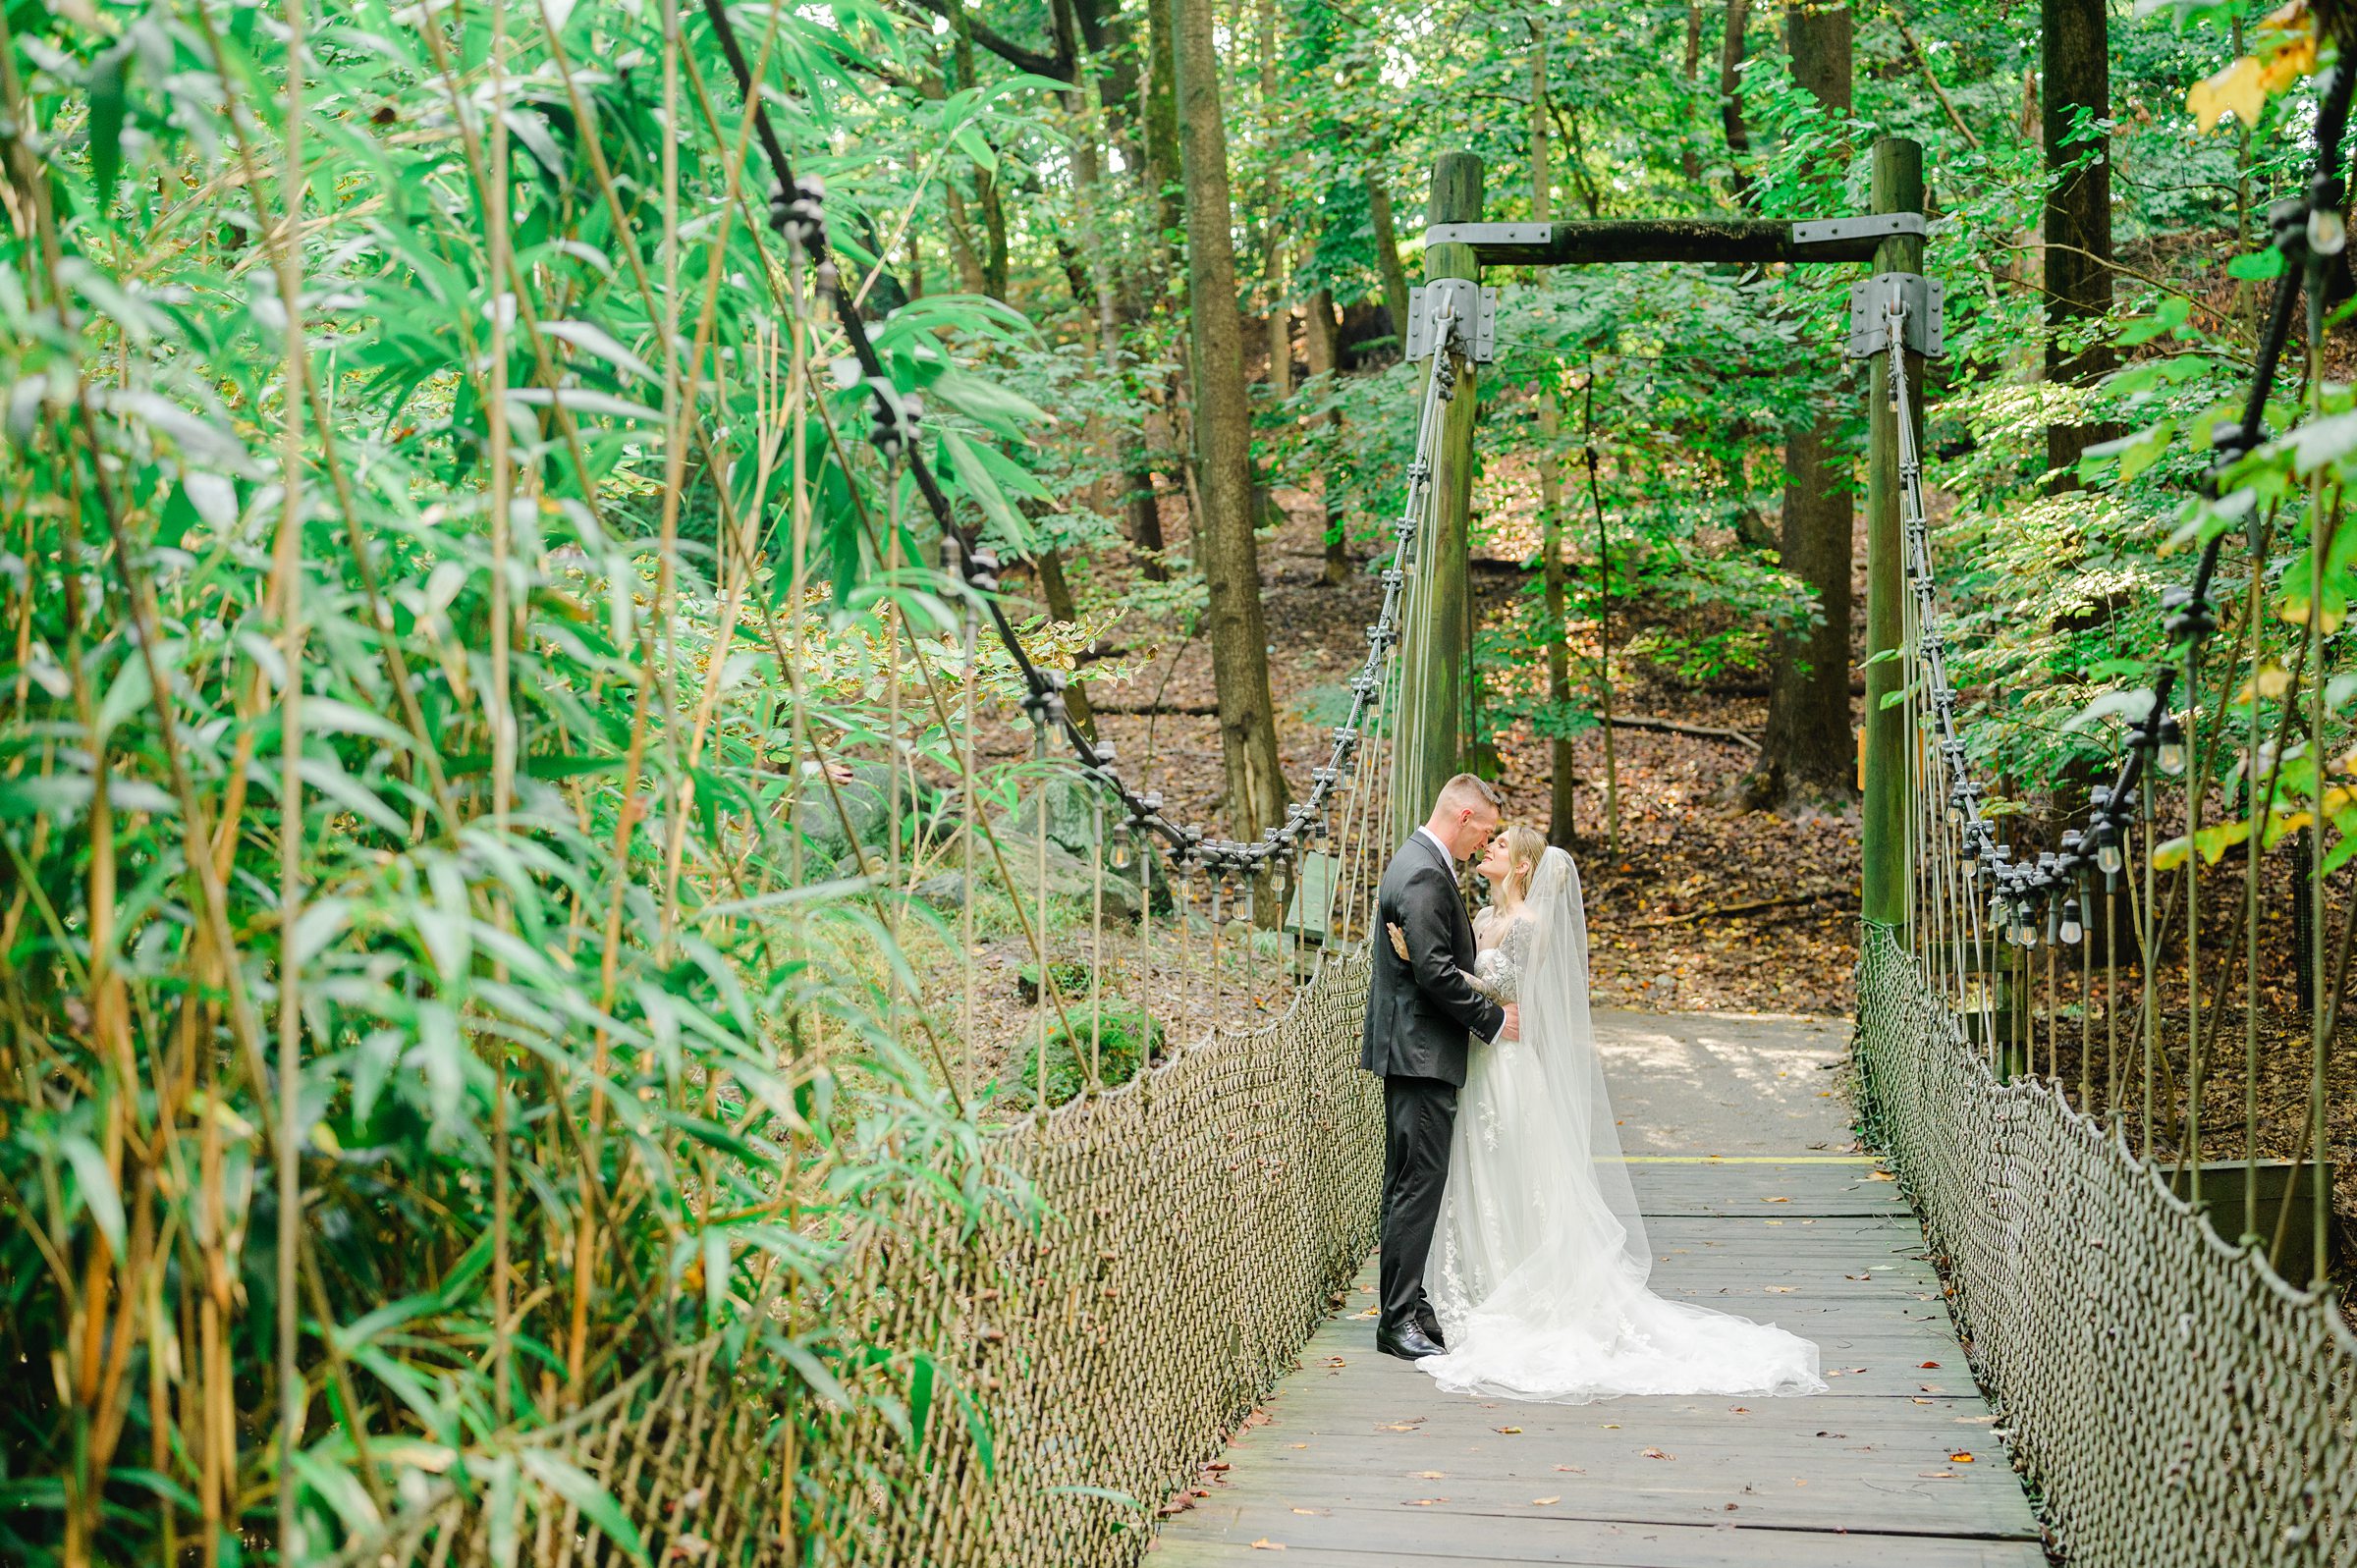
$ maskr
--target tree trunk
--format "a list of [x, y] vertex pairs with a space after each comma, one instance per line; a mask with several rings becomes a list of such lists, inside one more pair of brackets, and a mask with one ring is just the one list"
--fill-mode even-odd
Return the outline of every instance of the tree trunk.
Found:
[[1409, 289], [1399, 253], [1390, 194], [1381, 172], [1370, 168], [1365, 177], [1376, 260], [1382, 276], [1386, 305], [1402, 356], [1405, 349], [1409, 302]]
[[1694, 142], [1694, 129], [1685, 116], [1692, 114], [1691, 106], [1699, 102], [1698, 86], [1701, 52], [1702, 15], [1700, 0], [1687, 0], [1685, 42], [1682, 75], [1687, 90], [1687, 108], [1681, 115], [1685, 144], [1681, 153], [1681, 169], [1688, 183], [1700, 182], [1702, 173], [1700, 154]]
[[[1821, 617], [1813, 627], [1784, 642], [1772, 662], [1769, 711], [1758, 767], [1747, 783], [1751, 803], [1764, 807], [1781, 805], [1797, 791], [1821, 801], [1842, 801], [1856, 792], [1849, 690], [1854, 522], [1850, 456], [1839, 444], [1839, 420], [1829, 410], [1787, 433], [1780, 552], [1782, 568], [1809, 588]], [[1846, 117], [1853, 103], [1853, 19], [1845, 5], [1797, 0], [1786, 9], [1786, 36], [1794, 81], [1831, 113]]]
[[1730, 159], [1730, 186], [1737, 202], [1749, 202], [1752, 182], [1743, 165], [1751, 147], [1742, 105], [1740, 69], [1745, 58], [1747, 43], [1746, 36], [1750, 0], [1727, 0], [1720, 79], [1722, 123]]
[[1176, 87], [1175, 7], [1178, 0], [1147, 0], [1147, 61], [1142, 127], [1144, 146], [1142, 181], [1153, 211], [1156, 230], [1151, 248], [1166, 278], [1175, 273], [1174, 239], [1185, 223], [1180, 196], [1181, 165]]
[[1262, 272], [1267, 310], [1265, 322], [1269, 371], [1267, 380], [1272, 403], [1282, 403], [1291, 392], [1291, 311], [1286, 303], [1286, 258], [1280, 209], [1283, 200], [1282, 162], [1275, 154], [1280, 108], [1276, 79], [1278, 32], [1276, 0], [1257, 0], [1258, 94], [1267, 170], [1263, 185], [1261, 209]]
[[[978, 261], [974, 259], [974, 247], [970, 226], [963, 235], [961, 262], [976, 261], [968, 278], [969, 290], [1003, 301], [1007, 294], [1009, 270], [1006, 215], [998, 182], [994, 175], [977, 167], [974, 171], [975, 200], [982, 217], [983, 241]], [[955, 68], [960, 90], [977, 86], [971, 30], [962, 5], [954, 12], [952, 33]], [[951, 180], [953, 221], [963, 226], [954, 181]]]
[[1250, 841], [1280, 819], [1287, 797], [1276, 742], [1256, 543], [1253, 532], [1250, 429], [1232, 237], [1233, 216], [1215, 50], [1211, 0], [1169, 0], [1176, 24], [1178, 107], [1184, 193], [1193, 393], [1192, 427], [1199, 504], [1193, 516], [1194, 549], [1209, 590], [1208, 625], [1221, 723], [1230, 835]]
[[[1306, 305], [1304, 339], [1308, 372], [1313, 379], [1336, 374], [1339, 367], [1340, 327], [1330, 290], [1321, 289], [1313, 293]], [[1347, 580], [1350, 568], [1345, 511], [1332, 486], [1323, 480], [1325, 523], [1323, 580], [1327, 586], [1339, 586]], [[1331, 426], [1339, 431], [1343, 422], [1340, 410], [1329, 409], [1327, 417]]]
[[[1038, 555], [1035, 562], [1042, 598], [1051, 617], [1058, 622], [1076, 625], [1079, 620], [1074, 599], [1066, 576], [1061, 550], [1049, 549]], [[1082, 682], [1074, 677], [1066, 688], [1065, 695], [1069, 713], [1076, 726], [1092, 740], [1096, 737], [1093, 710]]]
[[[2075, 130], [2081, 109], [2092, 123], [2109, 115], [2108, 15], [2103, 0], [2042, 0], [2043, 125], [2050, 189], [2044, 215], [2044, 263], [2047, 323], [2046, 371], [2051, 381], [2089, 384], [2111, 368], [2112, 355], [2101, 343], [2074, 351], [2062, 341], [2082, 323], [2102, 319], [2111, 302], [2109, 147], [2104, 132], [2091, 126], [2083, 137]], [[2107, 432], [2088, 425], [2056, 424], [2048, 430], [2049, 466], [2063, 471], [2064, 484], [2075, 484], [2075, 468], [2084, 448], [2106, 438]], [[2062, 173], [2085, 159], [2086, 167]]]
[[[1540, 558], [1549, 702], [1560, 725], [1571, 702], [1566, 635], [1568, 615], [1563, 551], [1559, 405], [1551, 386], [1538, 398], [1537, 412], [1541, 435], [1539, 461], [1541, 540]], [[1548, 78], [1545, 33], [1534, 38], [1530, 67], [1528, 134], [1533, 221], [1549, 222], [1552, 216], [1552, 179], [1548, 125]], [[1576, 754], [1569, 736], [1559, 733], [1551, 738], [1548, 842], [1568, 849], [1576, 847]], [[1538, 269], [1535, 282], [1542, 293], [1546, 288], [1546, 269]]]

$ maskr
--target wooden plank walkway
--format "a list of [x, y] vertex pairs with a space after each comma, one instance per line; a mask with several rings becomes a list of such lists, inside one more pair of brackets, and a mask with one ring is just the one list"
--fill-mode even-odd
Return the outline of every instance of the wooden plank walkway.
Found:
[[[1148, 1561], [1159, 1568], [1277, 1562], [1361, 1568], [1384, 1564], [1576, 1564], [1615, 1568], [1707, 1568], [1743, 1564], [1853, 1568], [2037, 1568], [2047, 1562], [2034, 1518], [1951, 1330], [1916, 1221], [1869, 1159], [1797, 1150], [1793, 1117], [1764, 1104], [1762, 1122], [1784, 1149], [1724, 1158], [1632, 1153], [1633, 1174], [1656, 1256], [1656, 1290], [1777, 1323], [1819, 1343], [1831, 1391], [1809, 1399], [1632, 1398], [1577, 1407], [1444, 1395], [1415, 1368], [1374, 1351], [1372, 1263], [1262, 1413], [1204, 1479], [1207, 1495], [1167, 1524]], [[1654, 1052], [1656, 1069], [1607, 1043], [1618, 1108], [1662, 1110], [1762, 1072], [1749, 1042], [1728, 1038], [1699, 1073], [1690, 1051]], [[1751, 1143], [1720, 1117], [1696, 1116], [1694, 1137], [1740, 1149]], [[1807, 1117], [1826, 1078], [1783, 1091], [1783, 1110]], [[1763, 1052], [1782, 1051], [1803, 1038], [1743, 1021]], [[1821, 1125], [1838, 1125], [1838, 1101], [1814, 1108]], [[1630, 1149], [1649, 1147], [1627, 1114]]]

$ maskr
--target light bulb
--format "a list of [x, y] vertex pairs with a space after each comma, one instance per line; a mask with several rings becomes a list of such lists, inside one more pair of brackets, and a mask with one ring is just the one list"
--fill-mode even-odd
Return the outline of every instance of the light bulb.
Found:
[[2159, 737], [2158, 764], [2162, 771], [2171, 776], [2182, 775], [2186, 765], [2186, 755], [2182, 730], [2174, 718], [2164, 718]]
[[1965, 818], [1961, 800], [1951, 796], [1947, 809], [1947, 820], [1950, 826], [1959, 828], [1964, 825]]
[[1116, 870], [1125, 870], [1134, 863], [1134, 854], [1132, 840], [1124, 834], [1114, 840], [1111, 851], [1111, 863]]
[[2330, 207], [2317, 207], [2310, 211], [2307, 221], [2307, 237], [2309, 247], [2316, 255], [2329, 257], [2339, 254], [2347, 243], [2346, 223], [2337, 211]]
[[2123, 867], [2124, 859], [2120, 845], [2112, 837], [2107, 837], [2098, 844], [2097, 861], [2099, 869], [2108, 877], [2115, 876]]
[[1967, 849], [1961, 861], [1962, 876], [1968, 881], [1976, 877], [1979, 869], [1979, 862], [1976, 851]]
[[2084, 936], [2084, 932], [2078, 899], [2074, 896], [2064, 901], [2060, 915], [2059, 938], [2066, 945], [2077, 945]]

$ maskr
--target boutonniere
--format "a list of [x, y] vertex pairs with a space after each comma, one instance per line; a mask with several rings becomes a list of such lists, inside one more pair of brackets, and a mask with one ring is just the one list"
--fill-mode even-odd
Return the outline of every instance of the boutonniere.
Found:
[[1396, 923], [1387, 922], [1385, 928], [1394, 950], [1402, 962], [1410, 961], [1408, 948], [1405, 935], [1401, 927]]

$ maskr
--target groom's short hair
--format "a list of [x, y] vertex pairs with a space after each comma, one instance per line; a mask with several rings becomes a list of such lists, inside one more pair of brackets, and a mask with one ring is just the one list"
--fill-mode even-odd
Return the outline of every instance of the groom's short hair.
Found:
[[1473, 774], [1459, 773], [1449, 780], [1442, 787], [1436, 802], [1436, 808], [1464, 809], [1486, 804], [1493, 812], [1503, 813], [1504, 798], [1501, 791], [1489, 782]]

